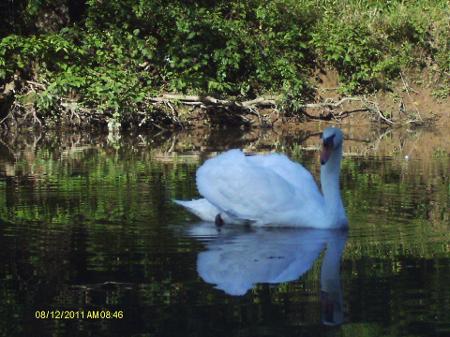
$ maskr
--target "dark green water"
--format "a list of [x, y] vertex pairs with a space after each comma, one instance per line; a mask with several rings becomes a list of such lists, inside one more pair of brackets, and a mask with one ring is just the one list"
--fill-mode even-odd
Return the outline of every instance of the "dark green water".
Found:
[[[450, 336], [450, 288], [449, 157], [447, 152], [430, 149], [429, 159], [405, 159], [403, 155], [383, 156], [345, 156], [342, 171], [343, 195], [350, 222], [349, 234], [318, 234], [313, 231], [256, 230], [244, 228], [216, 230], [213, 225], [198, 224], [195, 218], [172, 203], [170, 198], [189, 199], [197, 196], [194, 178], [196, 169], [212, 150], [237, 146], [230, 138], [208, 143], [204, 152], [161, 155], [174, 142], [140, 142], [138, 137], [127, 140], [96, 141], [73, 136], [70, 141], [50, 140], [3, 142], [0, 146], [0, 336], [341, 336]], [[318, 170], [317, 152], [301, 151], [295, 138], [263, 148], [282, 148], [316, 174]], [[117, 317], [98, 319], [87, 318], [88, 312], [101, 310]], [[324, 281], [323, 263], [332, 275], [332, 282]], [[64, 319], [55, 318], [62, 309], [70, 311]], [[290, 267], [289, 275], [275, 277], [272, 273], [278, 274]], [[334, 261], [325, 264], [328, 252]], [[332, 289], [324, 289], [327, 282]]]

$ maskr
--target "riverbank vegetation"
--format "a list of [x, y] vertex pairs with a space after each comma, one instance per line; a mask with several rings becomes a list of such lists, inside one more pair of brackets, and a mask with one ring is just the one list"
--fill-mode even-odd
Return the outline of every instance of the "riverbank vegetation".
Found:
[[[341, 107], [341, 98], [360, 104], [352, 110], [362, 110], [379, 120], [393, 124], [392, 111], [384, 111], [370, 95], [380, 92], [391, 92], [398, 82], [409, 96], [412, 89], [405, 74], [412, 72], [420, 75], [414, 79], [418, 85], [431, 86], [435, 100], [448, 99], [450, 92], [449, 74], [450, 56], [449, 4], [446, 0], [405, 2], [398, 0], [386, 1], [282, 0], [218, 1], [146, 0], [76, 1], [23, 0], [9, 2], [5, 5], [6, 23], [0, 31], [0, 123], [10, 125], [27, 124], [50, 127], [61, 124], [79, 126], [98, 124], [112, 129], [134, 127], [168, 128], [185, 126], [196, 119], [220, 125], [230, 123], [251, 124], [251, 115], [262, 124], [271, 124], [273, 111], [278, 116], [304, 116], [316, 118], [336, 118], [332, 110]], [[338, 74], [339, 84], [335, 101], [325, 100], [318, 90], [320, 74], [330, 69]], [[406, 109], [402, 100], [393, 95], [399, 110]], [[326, 111], [313, 116], [305, 111], [318, 108]]]

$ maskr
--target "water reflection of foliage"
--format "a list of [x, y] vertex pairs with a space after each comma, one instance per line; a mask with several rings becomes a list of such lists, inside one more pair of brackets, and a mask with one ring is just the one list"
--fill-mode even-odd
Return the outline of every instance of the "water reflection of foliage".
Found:
[[[8, 202], [1, 202], [2, 218], [16, 221], [20, 219], [46, 222], [51, 226], [64, 226], [80, 218], [93, 223], [110, 222], [124, 222], [155, 218], [171, 197], [186, 198], [195, 196], [195, 184], [192, 178], [198, 163], [206, 157], [202, 154], [193, 156], [180, 156], [164, 153], [164, 142], [158, 144], [158, 137], [153, 147], [151, 142], [127, 142], [119, 148], [110, 147], [94, 138], [88, 141], [79, 136], [61, 146], [51, 140], [41, 144], [34, 139], [30, 151], [23, 149], [16, 152], [17, 160], [0, 166], [7, 167], [7, 179], [2, 179], [0, 187], [6, 191]], [[429, 233], [429, 225], [434, 232], [447, 230], [449, 197], [449, 161], [447, 156], [438, 156], [429, 161], [394, 160], [386, 158], [347, 157], [343, 163], [342, 183], [344, 196], [349, 214], [360, 222], [365, 222], [374, 233], [381, 230], [401, 230], [407, 225], [397, 224], [397, 218], [423, 224], [414, 227], [423, 229], [421, 235]], [[317, 177], [319, 167], [314, 158], [314, 152], [304, 150], [298, 143], [283, 139], [284, 143], [280, 142], [271, 145], [291, 153], [295, 159], [304, 161]], [[221, 141], [211, 140], [209, 150]], [[304, 133], [303, 138], [308, 139], [308, 133]], [[12, 212], [14, 204], [17, 208]]]
[[[171, 197], [186, 199], [197, 196], [193, 178], [197, 167], [209, 150], [215, 150], [220, 139], [193, 145], [181, 136], [177, 141], [197, 155], [185, 157], [168, 153], [172, 143], [156, 136], [123, 143], [120, 147], [109, 146], [105, 137], [89, 139], [77, 135], [62, 144], [45, 138], [31, 140], [27, 145], [8, 142], [10, 157], [2, 156], [0, 160], [0, 235], [1, 273], [0, 306], [7, 309], [0, 312], [1, 322], [17, 321], [17, 317], [31, 317], [30, 308], [42, 304], [61, 307], [68, 303], [80, 305], [116, 305], [143, 306], [183, 304], [188, 301], [204, 307], [226, 300], [203, 284], [196, 284], [198, 295], [189, 290], [189, 282], [198, 282], [195, 271], [182, 267], [194, 263], [198, 243], [177, 238], [170, 228], [171, 224], [184, 223], [186, 214], [178, 211], [170, 202]], [[420, 272], [417, 276], [418, 284], [410, 284], [424, 303], [432, 304], [431, 312], [447, 313], [446, 298], [441, 301], [423, 297], [420, 292], [426, 282], [433, 290], [431, 294], [447, 293], [443, 285], [448, 284], [449, 228], [449, 157], [441, 154], [428, 161], [388, 157], [369, 157], [347, 156], [343, 162], [342, 179], [344, 198], [351, 221], [351, 232], [344, 258], [343, 289], [361, 288], [356, 282], [368, 282], [361, 289], [370, 293], [364, 303], [358, 302], [363, 296], [347, 293], [354, 321], [372, 321], [371, 301], [377, 302], [388, 286], [375, 282], [387, 278], [395, 278], [394, 287], [401, 287], [409, 272]], [[301, 283], [285, 284], [275, 288], [260, 284], [251, 293], [251, 308], [244, 309], [238, 301], [229, 303], [229, 307], [244, 324], [249, 313], [271, 311], [267, 303], [277, 308], [275, 317], [281, 316], [285, 307], [301, 306], [287, 318], [291, 323], [318, 320], [318, 312], [307, 303], [315, 301], [308, 294], [317, 291], [318, 263]], [[319, 167], [313, 151], [304, 151], [307, 144], [297, 145], [280, 137], [276, 147], [303, 161], [317, 175]], [[391, 298], [389, 318], [402, 316], [403, 296]], [[373, 337], [376, 330], [352, 324], [344, 327], [350, 336], [356, 330]], [[269, 141], [262, 138], [259, 144], [253, 143], [254, 149], [270, 149]], [[119, 282], [112, 289], [103, 283], [111, 280]], [[235, 140], [244, 144], [252, 134]], [[151, 314], [162, 315], [164, 310], [155, 308]], [[132, 280], [132, 289], [120, 283]], [[438, 270], [427, 276], [424, 270]], [[0, 325], [0, 329], [11, 329], [10, 325]], [[196, 152], [205, 145], [206, 153]]]

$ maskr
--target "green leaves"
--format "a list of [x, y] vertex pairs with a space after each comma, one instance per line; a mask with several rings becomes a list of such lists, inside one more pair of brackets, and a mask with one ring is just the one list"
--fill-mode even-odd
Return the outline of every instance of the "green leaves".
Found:
[[[385, 80], [396, 78], [400, 70], [408, 66], [420, 66], [425, 62], [435, 62], [441, 74], [448, 72], [448, 24], [442, 17], [448, 17], [448, 4], [440, 0], [436, 6], [392, 1], [384, 5], [380, 2], [295, 0], [201, 1], [112, 0], [108, 1], [88, 0], [85, 20], [76, 25], [65, 27], [57, 33], [24, 36], [10, 35], [0, 40], [0, 82], [9, 82], [16, 73], [27, 79], [45, 81], [47, 89], [43, 94], [41, 107], [48, 109], [61, 97], [78, 100], [82, 106], [100, 108], [106, 115], [120, 117], [142, 110], [142, 105], [149, 93], [167, 91], [251, 98], [268, 92], [282, 94], [293, 103], [288, 105], [294, 109], [314, 91], [313, 87], [309, 82], [318, 66], [330, 65], [337, 70], [345, 91], [369, 91], [378, 89]], [[38, 15], [50, 1], [44, 0], [29, 1], [28, 16]], [[424, 9], [434, 20], [430, 20], [422, 13]], [[448, 85], [439, 92], [448, 92]]]
[[[380, 2], [356, 2], [350, 1], [343, 1], [341, 8], [329, 5], [312, 33], [312, 42], [323, 59], [338, 71], [344, 91], [371, 91], [386, 87], [388, 81], [397, 78], [400, 70], [424, 65], [424, 54], [431, 59], [438, 55], [442, 46], [433, 50], [430, 45], [437, 45], [441, 39], [448, 41], [450, 34], [449, 29], [442, 29], [444, 25], [438, 23], [432, 29], [429, 22], [439, 22], [441, 17], [449, 14], [449, 6], [438, 0], [431, 11], [429, 3], [419, 1], [406, 4], [402, 1], [393, 1], [384, 5]], [[438, 25], [442, 33], [433, 40], [432, 35]], [[442, 73], [445, 68], [444, 63], [437, 60]]]

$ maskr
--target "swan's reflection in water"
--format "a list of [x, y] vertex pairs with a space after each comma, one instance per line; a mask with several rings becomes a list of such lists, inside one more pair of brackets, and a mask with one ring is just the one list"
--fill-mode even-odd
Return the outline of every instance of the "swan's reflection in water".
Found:
[[347, 238], [347, 232], [338, 230], [288, 229], [269, 229], [265, 228], [251, 229], [246, 229], [242, 227], [225, 227], [219, 230], [212, 223], [199, 223], [190, 229], [189, 234], [194, 237], [206, 242], [206, 250], [198, 254], [197, 262], [197, 270], [200, 276], [205, 282], [215, 285], [229, 295], [243, 295], [258, 283], [269, 283], [274, 284], [296, 280], [311, 268], [315, 261], [325, 248], [320, 277], [321, 293], [320, 298], [323, 324], [335, 325], [343, 323], [343, 300], [340, 276], [340, 262]]

